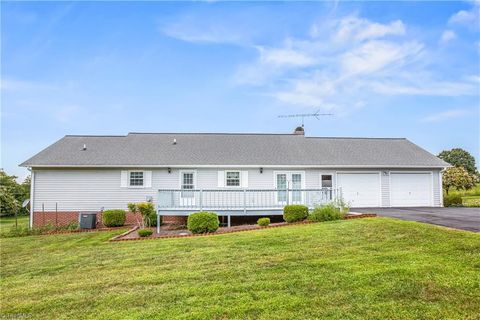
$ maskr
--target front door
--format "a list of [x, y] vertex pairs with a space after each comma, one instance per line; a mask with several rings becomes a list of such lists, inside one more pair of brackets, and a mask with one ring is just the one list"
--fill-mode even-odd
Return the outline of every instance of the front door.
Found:
[[302, 191], [301, 191], [303, 184], [303, 174], [298, 172], [284, 172], [280, 173], [276, 173], [276, 178], [277, 199], [278, 204], [301, 204], [303, 200]]
[[180, 203], [181, 205], [187, 207], [195, 206], [195, 190], [194, 192], [195, 186], [195, 172], [193, 171], [182, 171], [181, 174], [181, 182]]

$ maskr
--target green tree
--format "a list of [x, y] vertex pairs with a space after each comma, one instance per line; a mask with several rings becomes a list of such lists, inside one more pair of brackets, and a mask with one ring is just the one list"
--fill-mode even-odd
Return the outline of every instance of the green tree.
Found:
[[452, 166], [464, 168], [469, 174], [474, 175], [478, 175], [477, 170], [475, 162], [475, 158], [468, 152], [460, 148], [454, 148], [454, 149], [442, 151], [438, 156], [438, 157], [452, 165]]
[[450, 167], [444, 171], [443, 176], [443, 187], [447, 195], [450, 188], [461, 189], [465, 189], [463, 190], [469, 189], [473, 187], [475, 182], [473, 177], [462, 167]]
[[30, 190], [30, 177], [27, 177], [23, 183], [19, 184], [16, 179], [18, 178], [13, 175], [8, 175], [4, 170], [0, 170], [0, 215], [3, 216], [18, 214], [28, 214], [27, 208], [21, 208], [22, 204], [25, 200], [29, 198]]

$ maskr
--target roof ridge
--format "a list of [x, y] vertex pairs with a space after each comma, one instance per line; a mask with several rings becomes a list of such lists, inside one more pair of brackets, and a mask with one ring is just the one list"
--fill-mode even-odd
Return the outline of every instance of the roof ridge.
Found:
[[126, 135], [78, 135], [72, 134], [74, 135], [70, 134], [72, 135], [65, 135], [65, 137], [126, 137]]
[[320, 139], [376, 139], [399, 140], [405, 140], [408, 138], [400, 137], [333, 137], [311, 136], [307, 136], [291, 133], [232, 133], [210, 132], [167, 132], [129, 132], [129, 135], [134, 134], [143, 135], [141, 134], [150, 135], [156, 135], [154, 134], [163, 135], [222, 135], [263, 135], [286, 136], [290, 136]]
[[215, 132], [129, 132], [128, 135], [133, 134], [139, 134], [152, 135], [156, 134], [161, 135], [176, 135], [174, 134], [181, 135], [278, 135], [295, 136], [299, 136], [301, 135], [296, 135], [292, 133], [241, 133]]
[[407, 138], [401, 137], [322, 137], [308, 136], [304, 138], [326, 139], [367, 139], [386, 140], [408, 140]]
[[302, 137], [310, 139], [355, 139], [362, 140], [360, 139], [369, 140], [407, 140], [407, 138], [401, 137], [358, 137], [322, 136], [307, 136], [290, 133], [232, 133], [210, 132], [144, 132], [130, 132], [126, 135], [87, 135], [75, 134], [65, 135], [65, 137], [121, 137], [123, 138], [129, 135], [209, 135], [213, 136], [218, 135], [243, 136], [281, 136]]

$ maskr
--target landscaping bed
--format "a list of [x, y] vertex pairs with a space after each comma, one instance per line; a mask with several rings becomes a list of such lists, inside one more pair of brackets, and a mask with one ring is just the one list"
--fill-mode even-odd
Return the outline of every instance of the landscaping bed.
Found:
[[[214, 235], [261, 229], [270, 228], [274, 228], [292, 225], [315, 223], [315, 222], [305, 220], [300, 222], [292, 223], [282, 222], [276, 223], [272, 223], [267, 226], [263, 227], [256, 224], [247, 224], [228, 227], [220, 227], [217, 231], [210, 233], [194, 234], [188, 230], [183, 228], [181, 229], [169, 229], [162, 226], [159, 233], [156, 232], [156, 228], [150, 228], [153, 232], [151, 236], [145, 237], [141, 237], [138, 233], [138, 227], [135, 227], [123, 234], [113, 237], [110, 241], [140, 240], [159, 238], [174, 238], [198, 236], [203, 236]], [[376, 217], [376, 214], [368, 213], [363, 214], [359, 213], [351, 213], [345, 217], [345, 220], [372, 217]]]

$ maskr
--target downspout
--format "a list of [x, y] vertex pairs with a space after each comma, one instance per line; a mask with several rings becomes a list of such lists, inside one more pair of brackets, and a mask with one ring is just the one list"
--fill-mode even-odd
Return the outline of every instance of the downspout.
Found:
[[31, 177], [30, 196], [30, 207], [29, 226], [31, 230], [33, 228], [34, 210], [34, 190], [35, 178], [35, 174], [32, 168], [28, 168], [28, 169], [31, 173]]
[[439, 181], [440, 199], [440, 207], [444, 207], [443, 196], [443, 173], [446, 169], [444, 168], [439, 171]]

